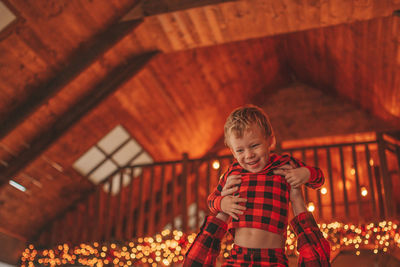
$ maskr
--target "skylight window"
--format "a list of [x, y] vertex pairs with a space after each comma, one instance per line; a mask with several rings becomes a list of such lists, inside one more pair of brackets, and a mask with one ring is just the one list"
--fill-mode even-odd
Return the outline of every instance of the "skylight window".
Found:
[[[98, 184], [108, 177], [121, 167], [129, 165], [136, 165], [150, 163], [154, 162], [151, 157], [130, 135], [121, 125], [118, 125], [105, 136], [95, 145], [80, 157], [72, 166], [80, 173], [88, 178], [93, 184]], [[119, 173], [114, 176], [112, 183], [112, 194], [117, 194], [119, 191], [120, 175]], [[128, 174], [123, 174], [123, 186], [129, 185], [130, 180]], [[137, 177], [142, 172], [142, 168], [135, 168], [134, 173], [134, 177]], [[109, 193], [109, 182], [103, 186], [105, 191]]]
[[3, 2], [4, 1], [0, 1], [0, 31], [2, 31], [8, 26], [15, 21], [16, 21], [17, 17]]

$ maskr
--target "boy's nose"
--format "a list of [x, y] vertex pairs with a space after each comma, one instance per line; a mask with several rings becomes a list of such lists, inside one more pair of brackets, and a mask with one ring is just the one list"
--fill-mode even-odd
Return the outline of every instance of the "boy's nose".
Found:
[[247, 159], [250, 159], [254, 157], [254, 153], [251, 151], [247, 151], [245, 156], [246, 156]]

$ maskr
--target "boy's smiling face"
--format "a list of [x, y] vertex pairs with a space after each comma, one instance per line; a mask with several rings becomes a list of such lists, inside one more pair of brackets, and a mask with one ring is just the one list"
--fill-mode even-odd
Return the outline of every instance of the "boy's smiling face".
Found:
[[248, 171], [254, 173], [260, 172], [268, 163], [271, 143], [273, 138], [271, 137], [265, 137], [261, 129], [257, 125], [253, 124], [248, 129], [244, 131], [242, 137], [236, 137], [234, 133], [230, 133], [228, 140], [230, 149], [233, 155], [240, 165], [242, 167]]

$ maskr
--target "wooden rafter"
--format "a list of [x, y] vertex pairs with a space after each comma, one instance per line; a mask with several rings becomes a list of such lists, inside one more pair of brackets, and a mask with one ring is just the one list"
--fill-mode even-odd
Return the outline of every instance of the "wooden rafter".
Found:
[[105, 31], [95, 36], [90, 40], [82, 45], [74, 54], [69, 61], [64, 65], [65, 67], [56, 72], [60, 75], [56, 75], [46, 83], [39, 86], [31, 91], [35, 93], [30, 96], [26, 101], [9, 113], [10, 115], [0, 121], [0, 139], [4, 137], [8, 134], [28, 117], [33, 112], [39, 108], [44, 103], [68, 84], [102, 55], [116, 44], [120, 40], [128, 34], [142, 22], [138, 20], [119, 22], [110, 27]]
[[171, 0], [148, 0], [146, 1], [141, 1], [137, 6], [137, 7], [128, 12], [122, 20], [128, 19], [139, 18], [147, 16], [151, 16], [171, 12], [199, 7], [205, 6], [214, 5], [227, 2], [236, 2], [240, 0], [185, 0], [181, 1]]
[[99, 104], [103, 100], [143, 68], [158, 52], [150, 52], [137, 56], [133, 56], [124, 63], [121, 64], [112, 70], [106, 78], [97, 84], [79, 101], [65, 112], [56, 123], [33, 140], [30, 147], [22, 151], [19, 156], [10, 161], [8, 167], [0, 166], [0, 186], [7, 182], [22, 169], [35, 159], [68, 130], [72, 126], [79, 121], [82, 117]]

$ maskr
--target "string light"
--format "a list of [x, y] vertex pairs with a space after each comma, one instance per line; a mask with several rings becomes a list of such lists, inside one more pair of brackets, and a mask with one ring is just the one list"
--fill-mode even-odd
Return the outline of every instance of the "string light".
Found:
[[307, 209], [309, 212], [313, 212], [315, 209], [314, 203], [313, 202], [309, 202], [311, 203], [308, 203]]
[[[34, 266], [39, 265], [44, 266], [67, 265], [100, 266], [112, 264], [115, 266], [134, 266], [144, 264], [148, 264], [151, 266], [173, 266], [182, 262], [187, 250], [196, 237], [196, 233], [186, 234], [176, 230], [172, 231], [166, 230], [152, 237], [139, 238], [125, 242], [115, 243], [102, 243], [82, 244], [75, 246], [68, 244], [61, 244], [56, 246], [52, 249], [37, 250], [32, 243], [22, 252], [21, 259], [21, 266]], [[342, 248], [350, 248], [354, 249], [356, 256], [360, 255], [360, 250], [369, 250], [376, 254], [379, 252], [386, 252], [390, 249], [395, 248], [400, 248], [400, 229], [397, 223], [390, 221], [383, 221], [378, 223], [354, 224], [345, 224], [337, 222], [327, 223], [319, 225], [322, 232], [331, 244], [332, 250], [338, 250]], [[287, 234], [286, 253], [289, 256], [298, 254], [296, 250], [296, 236], [292, 230], [288, 227]], [[226, 236], [221, 245], [221, 257], [227, 258], [230, 254], [233, 242], [231, 234]]]
[[320, 193], [324, 195], [327, 194], [327, 188], [326, 187], [322, 187], [320, 191], [322, 192]]
[[217, 160], [215, 160], [214, 162], [213, 160], [212, 167], [216, 170], [220, 168], [220, 162]]
[[364, 186], [362, 186], [361, 189], [361, 195], [364, 197], [366, 197], [368, 193], [368, 191], [366, 187]]

